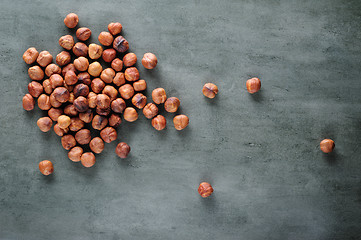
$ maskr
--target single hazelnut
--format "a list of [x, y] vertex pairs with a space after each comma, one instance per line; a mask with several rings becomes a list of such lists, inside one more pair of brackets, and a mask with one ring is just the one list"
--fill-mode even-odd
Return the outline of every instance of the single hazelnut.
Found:
[[104, 109], [109, 108], [111, 102], [109, 96], [105, 94], [98, 94], [97, 99], [97, 107], [102, 108], [100, 109]]
[[247, 91], [252, 94], [258, 92], [260, 90], [261, 86], [261, 82], [259, 78], [250, 78], [252, 79], [248, 79], [246, 83]]
[[92, 121], [93, 117], [93, 113], [91, 109], [86, 110], [88, 111], [79, 114], [79, 118], [84, 122], [86, 123], [90, 123]]
[[71, 161], [75, 162], [79, 162], [83, 153], [83, 149], [81, 147], [77, 146], [75, 147], [73, 147], [68, 153], [68, 157]]
[[75, 99], [73, 105], [74, 103], [74, 106], [78, 112], [84, 112], [88, 110], [89, 109], [89, 105], [87, 100], [88, 99], [82, 96], [79, 96], [79, 97]]
[[107, 49], [103, 51], [102, 56], [102, 57], [104, 61], [110, 63], [108, 62], [112, 62], [115, 59], [116, 55], [116, 50], [115, 50], [111, 48], [112, 49]]
[[137, 111], [133, 108], [131, 107], [127, 107], [124, 111], [123, 117], [125, 118], [123, 119], [129, 122], [133, 122], [137, 120], [138, 119], [138, 115]]
[[146, 81], [144, 80], [140, 80], [138, 81], [137, 81], [133, 83], [133, 87], [135, 91], [144, 91], [147, 87]]
[[111, 105], [111, 109], [115, 112], [118, 113], [122, 113], [125, 108], [126, 108], [126, 104], [124, 100], [122, 98], [118, 98], [113, 101], [112, 101]]
[[71, 124], [69, 125], [69, 129], [74, 132], [76, 132], [83, 128], [84, 128], [84, 122], [77, 117], [73, 117], [75, 118], [71, 118]]
[[52, 174], [54, 171], [53, 165], [51, 161], [47, 160], [44, 160], [39, 163], [39, 169], [42, 174], [46, 176]]
[[215, 84], [211, 83], [206, 83], [204, 86], [202, 91], [204, 95], [205, 96], [212, 99], [213, 98], [217, 95], [218, 91], [218, 87]]
[[91, 135], [90, 130], [86, 129], [82, 129], [80, 130], [75, 134], [75, 138], [78, 143], [82, 145], [87, 144], [89, 143], [91, 139]]
[[61, 69], [58, 65], [51, 63], [53, 64], [49, 64], [45, 69], [45, 74], [49, 77], [53, 74], [61, 74]]
[[49, 65], [53, 60], [53, 56], [47, 51], [42, 51], [37, 58], [37, 62], [41, 67], [45, 67]]
[[29, 111], [33, 110], [35, 106], [35, 101], [33, 97], [29, 94], [25, 94], [24, 98], [23, 96], [22, 102], [24, 110]]
[[39, 128], [42, 132], [48, 132], [51, 128], [53, 123], [51, 119], [48, 117], [43, 117], [38, 119], [37, 124]]
[[139, 72], [136, 67], [131, 67], [126, 69], [124, 75], [125, 75], [125, 79], [129, 81], [135, 81], [139, 80]]
[[124, 73], [120, 72], [118, 72], [113, 79], [113, 83], [117, 86], [120, 86], [125, 84], [125, 80]]
[[49, 79], [47, 79], [43, 81], [42, 85], [45, 93], [47, 94], [51, 94], [53, 90], [53, 89], [52, 87]]
[[83, 57], [80, 57], [74, 60], [74, 65], [77, 70], [83, 72], [81, 71], [85, 71], [87, 70], [89, 66], [89, 62], [87, 58]]
[[113, 37], [109, 32], [104, 32], [104, 31], [99, 34], [98, 39], [101, 44], [105, 46], [110, 46], [113, 42], [114, 38]]
[[103, 140], [107, 143], [111, 143], [113, 141], [117, 139], [117, 133], [115, 129], [111, 127], [107, 127], [102, 130], [101, 129], [100, 135]]
[[77, 29], [76, 34], [77, 39], [81, 41], [85, 41], [89, 39], [91, 35], [91, 33], [92, 33], [90, 29], [85, 27], [84, 27]]
[[38, 107], [42, 110], [48, 110], [50, 109], [52, 105], [51, 105], [49, 96], [45, 94], [41, 94], [38, 99]]
[[112, 59], [111, 66], [114, 70], [118, 72], [122, 70], [123, 66], [123, 61], [118, 58], [115, 58], [113, 61]]
[[42, 94], [44, 89], [43, 88], [42, 84], [38, 83], [40, 82], [33, 81], [28, 84], [28, 90], [30, 94], [31, 95], [36, 98]]
[[109, 108], [104, 108], [96, 107], [96, 112], [98, 115], [107, 116], [110, 114], [111, 110], [110, 106]]
[[70, 35], [67, 35], [60, 37], [59, 41], [59, 45], [65, 49], [67, 50], [71, 50], [73, 48], [74, 44], [74, 40], [72, 36]]
[[75, 28], [78, 23], [79, 19], [77, 15], [78, 14], [73, 13], [69, 13], [65, 18], [64, 20], [64, 24], [69, 28]]
[[119, 89], [119, 92], [122, 98], [125, 99], [129, 99], [134, 95], [134, 91], [133, 87], [129, 84], [124, 84], [126, 85], [122, 85]]
[[107, 97], [108, 95], [111, 101], [112, 101], [116, 99], [118, 95], [118, 91], [112, 86], [108, 85], [106, 86], [105, 86], [102, 92], [102, 93], [107, 95]]
[[177, 111], [180, 104], [180, 102], [178, 98], [174, 97], [169, 97], [171, 98], [168, 98], [164, 104], [164, 107], [167, 112], [171, 112], [172, 113]]
[[70, 94], [68, 90], [64, 87], [58, 87], [54, 89], [53, 93], [56, 100], [61, 103], [67, 102], [69, 98]]
[[89, 87], [87, 85], [80, 83], [81, 84], [77, 84], [74, 88], [73, 92], [75, 97], [76, 98], [80, 96], [82, 96], [86, 97], [89, 93]]
[[67, 71], [67, 73], [65, 75], [64, 79], [66, 84], [69, 85], [73, 85], [77, 83], [78, 81], [78, 77], [74, 71], [70, 70], [71, 71]]
[[137, 57], [136, 54], [132, 53], [130, 53], [126, 54], [123, 58], [123, 62], [125, 67], [130, 67], [134, 65], [134, 63], [135, 65], [137, 61]]
[[98, 95], [93, 92], [90, 92], [87, 97], [88, 103], [89, 104], [89, 108], [95, 108], [96, 106], [97, 96]]
[[113, 79], [115, 75], [115, 71], [111, 68], [107, 68], [103, 70], [100, 76], [101, 79], [106, 83], [112, 83]]
[[116, 128], [117, 127], [121, 124], [122, 120], [121, 121], [121, 116], [118, 114], [114, 114], [116, 113], [112, 114], [111, 115], [109, 118], [109, 126]]
[[137, 93], [137, 94], [133, 96], [132, 100], [132, 104], [136, 107], [140, 109], [144, 108], [145, 104], [146, 106], [147, 101], [147, 97], [140, 93]]
[[32, 47], [30, 48], [29, 48], [25, 51], [23, 55], [23, 59], [26, 64], [32, 64], [36, 61], [39, 54], [39, 52], [35, 49], [37, 48]]
[[329, 139], [325, 139], [320, 142], [320, 147], [321, 151], [325, 153], [329, 153], [332, 152], [335, 146], [335, 144], [333, 140]]
[[70, 117], [65, 115], [60, 115], [62, 116], [59, 116], [57, 120], [58, 124], [59, 127], [63, 129], [65, 129], [69, 127], [71, 123], [71, 119]]
[[71, 91], [69, 97], [68, 101], [69, 103], [73, 103], [75, 99], [74, 93], [72, 92]]
[[89, 74], [90, 73], [84, 72], [80, 73], [79, 73], [77, 77], [78, 77], [78, 83], [82, 83], [86, 85], [90, 85], [91, 83], [91, 78]]
[[64, 109], [64, 113], [68, 116], [74, 117], [78, 115], [78, 112], [73, 104], [71, 104], [67, 105]]
[[113, 44], [113, 48], [119, 52], [122, 53], [126, 52], [129, 48], [129, 44], [127, 40], [122, 36], [119, 36], [115, 38]]
[[92, 127], [97, 130], [102, 130], [108, 123], [108, 119], [106, 117], [98, 115], [95, 115], [92, 121]]
[[48, 111], [48, 115], [53, 121], [57, 121], [58, 117], [62, 115], [63, 114], [63, 110], [60, 108], [50, 108]]
[[158, 113], [158, 108], [155, 104], [151, 103], [149, 103], [143, 108], [143, 112], [144, 116], [148, 119], [151, 119], [157, 115]]
[[126, 158], [131, 150], [131, 149], [128, 144], [124, 142], [120, 142], [117, 146], [115, 150], [116, 153], [118, 157], [122, 158]]
[[162, 88], [157, 88], [152, 91], [152, 98], [154, 103], [159, 104], [163, 103], [165, 102], [167, 98], [165, 90]]
[[69, 129], [68, 128], [64, 129], [61, 129], [58, 124], [55, 124], [54, 127], [54, 131], [57, 135], [61, 137], [65, 135], [67, 132], [68, 134]]
[[99, 45], [95, 44], [91, 43], [93, 44], [90, 44], [88, 50], [88, 54], [91, 59], [97, 59], [101, 57], [102, 56], [103, 48]]
[[99, 78], [94, 78], [91, 83], [91, 87], [92, 91], [96, 93], [100, 93], [104, 88], [105, 87], [105, 83]]
[[68, 71], [73, 71], [76, 75], [77, 73], [77, 71], [73, 63], [69, 63], [69, 64], [62, 68], [62, 69], [61, 73], [64, 78], [65, 76]]
[[163, 115], [158, 115], [152, 119], [151, 123], [154, 128], [159, 131], [163, 130], [166, 126], [166, 120]]
[[85, 152], [87, 153], [83, 153], [81, 157], [81, 162], [83, 166], [88, 168], [93, 166], [95, 164], [96, 160], [94, 154], [91, 152]]
[[100, 153], [104, 150], [104, 144], [103, 140], [99, 137], [96, 137], [92, 139], [89, 144], [90, 149], [95, 153], [99, 154]]
[[58, 74], [54, 74], [50, 76], [49, 80], [52, 88], [54, 89], [58, 87], [60, 87], [64, 85], [64, 81], [62, 77], [60, 77], [62, 76]]
[[28, 74], [30, 78], [30, 79], [38, 81], [42, 80], [44, 77], [44, 71], [38, 66], [33, 66], [28, 69]]
[[180, 114], [182, 115], [178, 115], [173, 118], [174, 127], [178, 130], [181, 130], [185, 128], [189, 123], [189, 119], [186, 115]]
[[63, 51], [59, 53], [56, 57], [56, 62], [59, 66], [63, 66], [69, 64], [71, 60], [71, 56], [69, 52], [65, 51]]
[[112, 23], [114, 22], [110, 23], [109, 23], [108, 27], [108, 31], [113, 35], [116, 35], [120, 33], [122, 29], [122, 25], [118, 22]]
[[85, 44], [81, 42], [77, 42], [74, 46], [72, 50], [74, 54], [78, 57], [87, 57], [88, 53], [88, 46]]
[[152, 69], [156, 67], [157, 63], [157, 57], [152, 53], [145, 53], [142, 60], [142, 65], [147, 69]]
[[201, 182], [198, 189], [198, 193], [204, 198], [208, 197], [213, 193], [213, 189], [211, 185], [210, 184], [206, 182], [202, 182], [202, 184]]
[[99, 62], [94, 62], [90, 64], [88, 68], [88, 72], [91, 76], [96, 77], [98, 77], [101, 73], [103, 69], [102, 68], [102, 67]]
[[50, 104], [53, 108], [54, 107], [57, 108], [61, 106], [62, 104], [62, 103], [56, 100], [54, 92], [52, 93], [51, 94], [49, 98]]

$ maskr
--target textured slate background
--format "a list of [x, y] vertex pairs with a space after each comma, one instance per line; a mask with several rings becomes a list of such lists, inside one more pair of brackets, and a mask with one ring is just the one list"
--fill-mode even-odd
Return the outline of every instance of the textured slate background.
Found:
[[[0, 134], [0, 239], [265, 239], [361, 239], [360, 117], [361, 1], [324, 0], [314, 1], [277, 0], [189, 1], [18, 1], [2, 0], [0, 11], [0, 97], [1, 103]], [[131, 50], [141, 57], [146, 51], [155, 52], [160, 62], [155, 70], [147, 71], [140, 65], [141, 75], [148, 83], [148, 92], [157, 87], [164, 87], [170, 96], [180, 97], [181, 112], [190, 116], [190, 125], [185, 131], [177, 132], [170, 123], [174, 114], [165, 114], [169, 124], [165, 131], [157, 132], [143, 116], [136, 123], [122, 123], [117, 141], [107, 145], [105, 151], [98, 156], [95, 168], [87, 169], [68, 160], [59, 138], [52, 132], [44, 134], [36, 127], [36, 119], [45, 114], [38, 110], [28, 113], [22, 109], [21, 100], [28, 87], [27, 67], [21, 56], [28, 47], [34, 46], [39, 50], [49, 50], [54, 56], [61, 50], [58, 44], [59, 37], [70, 32], [63, 24], [63, 19], [68, 12], [76, 12], [80, 18], [80, 26], [90, 27], [93, 32], [92, 41], [97, 43], [97, 36], [112, 21], [120, 21], [124, 27], [123, 34], [130, 43]], [[252, 97], [245, 91], [245, 80], [256, 75], [262, 80], [262, 91]], [[214, 82], [220, 87], [219, 95], [213, 100], [205, 99], [200, 91], [205, 82]], [[118, 141], [127, 141], [132, 148], [130, 157], [121, 161], [113, 152]], [[337, 144], [335, 154], [323, 155], [317, 146], [322, 138], [333, 138]], [[43, 177], [38, 171], [38, 161], [48, 159], [54, 162], [55, 172], [51, 177]], [[215, 189], [213, 196], [203, 200], [196, 191], [200, 181], [209, 181]]]

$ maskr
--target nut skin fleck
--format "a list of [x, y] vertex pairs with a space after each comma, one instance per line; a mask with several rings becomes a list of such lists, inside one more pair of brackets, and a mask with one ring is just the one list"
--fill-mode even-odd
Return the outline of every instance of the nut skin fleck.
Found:
[[198, 189], [198, 193], [204, 198], [209, 197], [213, 192], [214, 191], [212, 187], [209, 183], [205, 182], [201, 182]]
[[151, 122], [152, 126], [157, 130], [159, 131], [163, 130], [166, 126], [166, 120], [163, 115], [159, 115], [155, 117], [154, 117]]
[[83, 166], [88, 168], [94, 166], [96, 161], [96, 159], [93, 153], [91, 152], [85, 152], [87, 153], [83, 153], [81, 157], [81, 162]]
[[145, 53], [142, 59], [142, 65], [147, 69], [152, 69], [156, 67], [157, 63], [157, 57], [152, 53]]
[[131, 107], [127, 107], [124, 111], [123, 115], [124, 119], [125, 120], [129, 122], [133, 122], [137, 120], [138, 119], [138, 115], [137, 111], [133, 108]]
[[23, 96], [22, 102], [24, 110], [29, 111], [33, 110], [35, 106], [35, 101], [33, 97], [29, 94], [25, 94], [24, 98]]
[[333, 140], [329, 139], [325, 139], [320, 142], [320, 148], [322, 152], [327, 153], [331, 153], [335, 147], [335, 144]]
[[45, 67], [49, 65], [53, 60], [53, 56], [47, 51], [42, 51], [37, 58], [37, 62], [41, 67]]
[[247, 91], [252, 94], [258, 92], [260, 90], [261, 86], [261, 82], [259, 78], [250, 78], [252, 79], [248, 79], [246, 83]]
[[90, 29], [85, 27], [84, 27], [77, 29], [76, 34], [77, 39], [81, 41], [85, 41], [89, 39], [91, 35], [91, 33], [92, 33]]
[[211, 83], [206, 83], [204, 86], [202, 91], [205, 97], [206, 96], [207, 98], [211, 98], [211, 99], [215, 97], [218, 93], [218, 88], [215, 84]]
[[117, 155], [119, 157], [123, 159], [127, 157], [131, 150], [130, 146], [126, 143], [124, 142], [120, 142], [117, 146], [115, 150], [115, 152]]
[[39, 170], [43, 175], [47, 176], [53, 173], [54, 172], [54, 168], [52, 162], [48, 160], [44, 160], [39, 163]]
[[26, 64], [32, 64], [37, 60], [39, 53], [36, 49], [37, 48], [32, 47], [30, 48], [29, 48], [25, 51], [23, 55], [23, 59]]
[[104, 150], [104, 144], [103, 140], [99, 137], [96, 137], [92, 139], [89, 144], [90, 149], [95, 153], [99, 154], [100, 153]]
[[113, 42], [113, 48], [119, 52], [122, 53], [126, 52], [129, 48], [129, 44], [127, 40], [122, 36], [119, 36], [115, 38]]
[[72, 50], [74, 54], [78, 57], [87, 57], [88, 55], [88, 46], [85, 44], [81, 42], [77, 42], [74, 46]]
[[69, 13], [65, 18], [64, 20], [64, 24], [69, 28], [75, 28], [77, 25], [79, 21], [79, 19], [77, 15], [78, 14], [73, 13]]
[[164, 107], [166, 111], [172, 113], [177, 111], [179, 107], [180, 103], [179, 99], [175, 97], [171, 97], [169, 98], [168, 98], [164, 104]]
[[43, 117], [38, 119], [37, 124], [39, 128], [42, 132], [48, 132], [51, 128], [53, 123], [51, 119], [48, 117]]
[[157, 88], [152, 91], [152, 98], [154, 103], [159, 104], [163, 103], [165, 102], [167, 98], [165, 90], [162, 88]]
[[120, 33], [122, 29], [122, 25], [118, 22], [113, 23], [112, 21], [111, 24], [110, 22], [108, 26], [108, 30], [112, 35], [116, 35]]
[[81, 156], [83, 153], [83, 149], [81, 147], [77, 146], [75, 147], [73, 147], [68, 153], [68, 157], [71, 161], [76, 162], [80, 162], [81, 158]]
[[182, 115], [178, 115], [173, 118], [174, 127], [178, 130], [182, 130], [186, 127], [187, 127], [189, 123], [189, 119], [186, 115], [180, 114]]
[[149, 103], [143, 108], [143, 112], [144, 116], [148, 119], [151, 119], [157, 115], [158, 113], [158, 108], [155, 104], [151, 103]]

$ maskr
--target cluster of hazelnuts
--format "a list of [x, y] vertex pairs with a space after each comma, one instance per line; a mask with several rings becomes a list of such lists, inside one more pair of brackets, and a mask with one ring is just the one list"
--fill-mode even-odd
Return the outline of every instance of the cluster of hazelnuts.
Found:
[[[117, 140], [117, 133], [116, 128], [122, 123], [122, 116], [125, 121], [133, 122], [138, 119], [137, 109], [142, 109], [144, 116], [151, 120], [152, 126], [159, 131], [166, 127], [166, 121], [164, 117], [158, 114], [158, 104], [164, 104], [165, 111], [173, 113], [177, 111], [180, 104], [179, 98], [173, 97], [167, 98], [165, 90], [161, 88], [153, 89], [152, 96], [153, 103], [147, 103], [147, 97], [143, 94], [147, 87], [146, 81], [140, 78], [138, 69], [134, 66], [137, 61], [137, 56], [133, 53], [126, 53], [129, 48], [129, 42], [120, 34], [123, 26], [118, 22], [108, 24], [108, 31], [100, 32], [98, 39], [101, 45], [92, 43], [87, 45], [83, 42], [89, 39], [92, 33], [90, 29], [85, 27], [77, 28], [76, 37], [79, 41], [75, 42], [73, 36], [67, 35], [60, 37], [59, 44], [64, 50], [55, 57], [56, 65], [53, 61], [53, 56], [47, 51], [38, 52], [34, 47], [27, 49], [23, 55], [23, 60], [28, 64], [34, 65], [28, 69], [28, 75], [32, 81], [28, 85], [29, 93], [24, 96], [22, 101], [24, 110], [34, 110], [36, 97], [38, 107], [47, 112], [49, 116], [40, 118], [36, 123], [42, 132], [49, 132], [53, 126], [54, 132], [61, 137], [61, 142], [64, 149], [69, 150], [68, 155], [69, 159], [75, 162], [81, 162], [84, 167], [92, 167], [95, 163], [95, 154], [101, 153], [104, 149], [104, 142], [109, 143]], [[141, 62], [146, 69], [154, 69], [157, 64], [157, 57], [152, 53], [145, 53]], [[173, 117], [174, 127], [178, 130], [184, 129], [189, 123], [188, 117], [184, 114]], [[117, 145], [115, 152], [121, 158], [127, 158], [131, 148], [124, 141]], [[68, 28], [76, 28], [79, 20], [77, 14], [69, 13], [63, 21]], [[39, 164], [40, 171], [45, 175], [50, 175], [54, 170], [51, 161], [45, 160]], [[100, 136], [92, 138], [88, 125], [98, 131]], [[103, 59], [104, 63], [109, 63], [110, 67], [104, 69], [97, 59]], [[89, 145], [90, 152], [83, 152], [83, 145]], [[119, 58], [118, 54], [124, 57]]]

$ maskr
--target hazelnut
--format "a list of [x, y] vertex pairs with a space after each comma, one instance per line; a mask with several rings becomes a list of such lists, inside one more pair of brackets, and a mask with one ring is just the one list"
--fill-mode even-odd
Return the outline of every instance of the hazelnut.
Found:
[[37, 58], [37, 62], [41, 67], [45, 67], [49, 65], [53, 60], [53, 56], [47, 51], [42, 51]]
[[67, 35], [60, 37], [59, 41], [59, 45], [65, 49], [67, 50], [71, 50], [73, 48], [74, 44], [74, 40], [72, 36], [70, 35]]
[[74, 93], [72, 92], [71, 91], [68, 101], [69, 103], [73, 103], [75, 99]]
[[163, 115], [158, 115], [152, 119], [151, 123], [154, 128], [159, 131], [164, 129], [166, 126], [166, 120]]
[[126, 54], [123, 58], [123, 62], [125, 67], [130, 67], [134, 65], [134, 63], [135, 65], [137, 61], [137, 57], [136, 54], [132, 53], [130, 53]]
[[84, 112], [88, 110], [89, 106], [87, 99], [88, 98], [82, 97], [84, 96], [79, 96], [79, 97], [75, 99], [73, 105], [74, 103], [74, 106], [78, 112]]
[[111, 114], [111, 116], [109, 118], [109, 126], [116, 128], [117, 127], [121, 124], [122, 121], [120, 115], [118, 114]]
[[206, 182], [202, 182], [202, 184], [201, 182], [198, 189], [198, 193], [204, 198], [208, 197], [213, 193], [213, 189], [211, 185], [210, 184]]
[[63, 68], [61, 73], [64, 78], [66, 74], [68, 71], [74, 71], [72, 72], [77, 73], [77, 71], [73, 63], [70, 63], [64, 67]]
[[71, 56], [69, 52], [65, 51], [63, 51], [59, 53], [56, 57], [56, 62], [59, 66], [63, 66], [69, 64], [71, 60]]
[[118, 72], [113, 79], [113, 83], [117, 86], [120, 86], [125, 84], [125, 80], [124, 73], [120, 72]]
[[136, 107], [140, 109], [144, 108], [145, 104], [146, 106], [147, 101], [147, 97], [140, 93], [137, 93], [132, 99], [132, 104]]
[[111, 66], [114, 70], [118, 72], [122, 70], [123, 66], [123, 61], [118, 58], [115, 58], [113, 61], [112, 59]]
[[203, 90], [202, 91], [204, 95], [205, 96], [212, 99], [213, 98], [217, 95], [218, 91], [218, 87], [215, 84], [211, 83], [207, 83], [203, 86]]
[[113, 141], [117, 139], [117, 133], [115, 129], [111, 127], [107, 127], [102, 130], [101, 129], [100, 135], [103, 140], [107, 143], [111, 143]]
[[64, 78], [66, 84], [69, 85], [73, 85], [77, 83], [78, 81], [78, 77], [74, 71], [70, 70], [71, 71], [67, 71]]
[[81, 147], [77, 146], [75, 147], [73, 147], [68, 153], [68, 157], [71, 161], [75, 162], [79, 162], [83, 153], [83, 149]]
[[64, 109], [64, 113], [69, 116], [74, 117], [78, 115], [78, 112], [73, 104], [71, 104], [67, 105]]
[[259, 78], [250, 78], [252, 79], [248, 79], [246, 83], [247, 91], [252, 94], [258, 92], [260, 90], [261, 86], [261, 82]]
[[48, 160], [44, 160], [39, 163], [39, 169], [42, 174], [46, 176], [52, 174], [54, 170], [52, 162]]
[[52, 120], [48, 117], [43, 117], [38, 119], [37, 124], [39, 128], [42, 132], [47, 132], [51, 129], [53, 121], [52, 123]]
[[113, 101], [112, 101], [111, 105], [111, 109], [115, 112], [118, 113], [122, 113], [125, 108], [126, 108], [126, 104], [124, 100], [122, 98], [118, 98]]
[[67, 132], [68, 134], [69, 129], [68, 128], [64, 129], [61, 129], [58, 124], [55, 124], [54, 127], [54, 131], [57, 135], [61, 137], [65, 135]]
[[91, 87], [92, 91], [96, 93], [100, 93], [104, 88], [105, 87], [105, 83], [99, 78], [94, 78], [91, 83]]
[[92, 127], [97, 130], [102, 130], [108, 123], [108, 119], [106, 117], [98, 115], [95, 115], [92, 121]]
[[124, 142], [120, 142], [117, 146], [115, 150], [115, 151], [118, 156], [118, 157], [122, 158], [126, 158], [131, 150], [131, 149], [128, 144]]
[[102, 93], [108, 95], [111, 101], [115, 100], [117, 98], [118, 94], [118, 91], [112, 86], [108, 85], [103, 89]]
[[329, 153], [332, 152], [335, 146], [335, 144], [333, 140], [329, 139], [325, 139], [320, 142], [320, 147], [321, 151], [325, 153]]
[[155, 104], [151, 103], [149, 103], [143, 108], [143, 112], [144, 116], [148, 119], [151, 119], [157, 115], [158, 113], [158, 108]]
[[63, 114], [63, 110], [59, 108], [50, 108], [48, 111], [48, 115], [53, 121], [57, 121], [58, 117], [62, 115]]
[[137, 81], [133, 83], [133, 87], [135, 91], [144, 91], [147, 87], [146, 81], [144, 80], [140, 80], [138, 81]]
[[90, 123], [92, 121], [93, 117], [93, 113], [91, 109], [86, 110], [88, 111], [79, 114], [79, 118], [84, 122], [86, 123]]
[[81, 41], [85, 41], [89, 39], [91, 35], [91, 33], [92, 33], [90, 29], [85, 27], [84, 27], [77, 29], [76, 33], [76, 37]]
[[81, 42], [77, 42], [74, 46], [72, 50], [74, 54], [78, 57], [87, 57], [88, 53], [88, 46], [85, 44]]
[[53, 89], [52, 87], [49, 79], [45, 79], [47, 80], [44, 80], [42, 85], [45, 93], [47, 94], [51, 94], [53, 90]]
[[107, 116], [109, 115], [111, 111], [110, 107], [108, 108], [102, 109], [104, 108], [96, 107], [96, 113], [103, 116]]
[[38, 81], [42, 80], [44, 77], [44, 71], [38, 66], [33, 66], [28, 69], [28, 74], [30, 78], [30, 79]]
[[178, 115], [173, 118], [174, 127], [178, 130], [181, 130], [185, 128], [189, 123], [189, 119], [186, 115], [180, 114], [182, 115]]
[[113, 46], [114, 49], [121, 53], [122, 53], [126, 52], [129, 48], [129, 44], [127, 40], [122, 36], [118, 36], [118, 37], [114, 39]]
[[87, 144], [90, 142], [91, 138], [90, 130], [86, 129], [82, 129], [80, 130], [75, 134], [75, 138], [78, 143], [82, 145]]
[[74, 88], [73, 92], [75, 97], [76, 98], [80, 96], [82, 96], [86, 97], [89, 93], [89, 87], [87, 85], [80, 83], [82, 84], [77, 84]]
[[84, 122], [77, 117], [73, 117], [75, 118], [71, 118], [71, 124], [69, 125], [69, 129], [74, 132], [76, 132], [83, 128], [84, 126]]
[[101, 44], [105, 46], [110, 46], [113, 42], [114, 38], [113, 37], [109, 32], [104, 32], [104, 31], [99, 34], [98, 39]]
[[61, 74], [61, 69], [58, 65], [51, 63], [53, 64], [49, 64], [45, 69], [45, 74], [49, 77], [53, 74]]
[[43, 88], [42, 84], [38, 83], [40, 82], [33, 81], [28, 84], [28, 90], [31, 96], [36, 97], [41, 96], [39, 95], [43, 93]]
[[74, 64], [75, 68], [79, 71], [85, 71], [87, 70], [89, 66], [89, 62], [87, 58], [83, 57], [80, 57], [74, 60]]
[[167, 112], [171, 112], [172, 113], [177, 111], [180, 104], [180, 102], [178, 98], [174, 97], [169, 97], [171, 98], [168, 98], [164, 104], [164, 107]]
[[93, 166], [95, 164], [96, 160], [94, 154], [91, 152], [85, 152], [87, 153], [83, 153], [81, 157], [81, 162], [83, 166], [88, 168]]
[[91, 83], [91, 79], [89, 73], [85, 72], [81, 72], [83, 73], [79, 73], [77, 77], [78, 77], [78, 83], [82, 83], [86, 85], [90, 85]]
[[64, 24], [69, 28], [75, 28], [78, 23], [79, 19], [77, 15], [74, 13], [70, 13], [65, 17], [64, 22]]
[[100, 153], [104, 150], [104, 144], [103, 140], [99, 137], [96, 137], [92, 139], [89, 144], [90, 149], [95, 153], [99, 154]]
[[165, 90], [162, 88], [157, 88], [152, 91], [152, 98], [154, 103], [159, 104], [163, 103], [165, 102], [167, 98]]
[[127, 107], [124, 111], [123, 117], [125, 118], [123, 119], [129, 122], [133, 122], [137, 120], [138, 119], [138, 115], [137, 111], [133, 108], [131, 107]]
[[50, 109], [52, 105], [51, 105], [49, 96], [45, 94], [41, 94], [38, 99], [38, 107], [42, 110], [48, 110]]
[[116, 50], [115, 50], [111, 48], [112, 49], [107, 49], [103, 51], [102, 56], [103, 60], [106, 62], [111, 62], [115, 59], [116, 55]]
[[157, 63], [157, 57], [152, 53], [145, 53], [142, 60], [142, 65], [147, 69], [152, 69], [156, 67]]
[[90, 64], [88, 68], [88, 72], [91, 76], [95, 77], [98, 77], [102, 71], [103, 70], [102, 67], [99, 62], [94, 62]]
[[62, 77], [60, 77], [62, 76], [58, 74], [54, 74], [50, 76], [49, 80], [52, 88], [54, 89], [58, 87], [60, 87], [64, 85], [64, 81]]
[[62, 104], [62, 103], [56, 100], [54, 93], [52, 93], [49, 98], [49, 99], [51, 106], [57, 108], [61, 106]]
[[62, 116], [59, 116], [57, 120], [58, 124], [59, 127], [63, 129], [65, 129], [69, 127], [71, 123], [71, 119], [70, 117], [65, 115], [60, 115]]
[[97, 107], [102, 108], [100, 109], [104, 109], [109, 108], [111, 100], [110, 102], [110, 97], [105, 94], [98, 94], [97, 99]]
[[61, 103], [67, 102], [69, 98], [70, 94], [68, 90], [64, 87], [58, 87], [54, 89], [53, 93], [52, 93], [57, 101]]
[[114, 22], [110, 23], [109, 23], [108, 27], [108, 31], [113, 35], [116, 35], [120, 33], [122, 29], [122, 25], [118, 22], [112, 23]]
[[91, 59], [97, 59], [101, 57], [102, 56], [103, 48], [99, 45], [95, 44], [91, 43], [93, 44], [90, 44], [88, 50], [88, 54]]
[[139, 72], [136, 67], [131, 67], [126, 69], [124, 75], [125, 75], [125, 79], [129, 81], [135, 81], [139, 80]]
[[106, 83], [112, 83], [113, 79], [115, 75], [115, 71], [111, 68], [107, 68], [103, 70], [100, 76], [101, 79]]
[[23, 55], [23, 59], [26, 64], [32, 64], [36, 61], [39, 54], [37, 50], [35, 49], [37, 48], [32, 47], [30, 48], [29, 48], [25, 51]]
[[119, 89], [119, 92], [122, 98], [125, 99], [129, 99], [134, 95], [134, 91], [133, 87], [129, 84], [124, 84], [126, 85], [122, 85]]
[[65, 89], [66, 88], [71, 94], [72, 92], [73, 91], [75, 86], [73, 85], [68, 85], [64, 82], [66, 81], [63, 81]]
[[89, 104], [89, 108], [95, 108], [96, 106], [97, 96], [98, 95], [93, 92], [90, 92], [87, 97], [88, 103]]
[[24, 110], [29, 111], [33, 110], [35, 105], [35, 101], [33, 97], [29, 94], [25, 94], [25, 95], [22, 100]]

